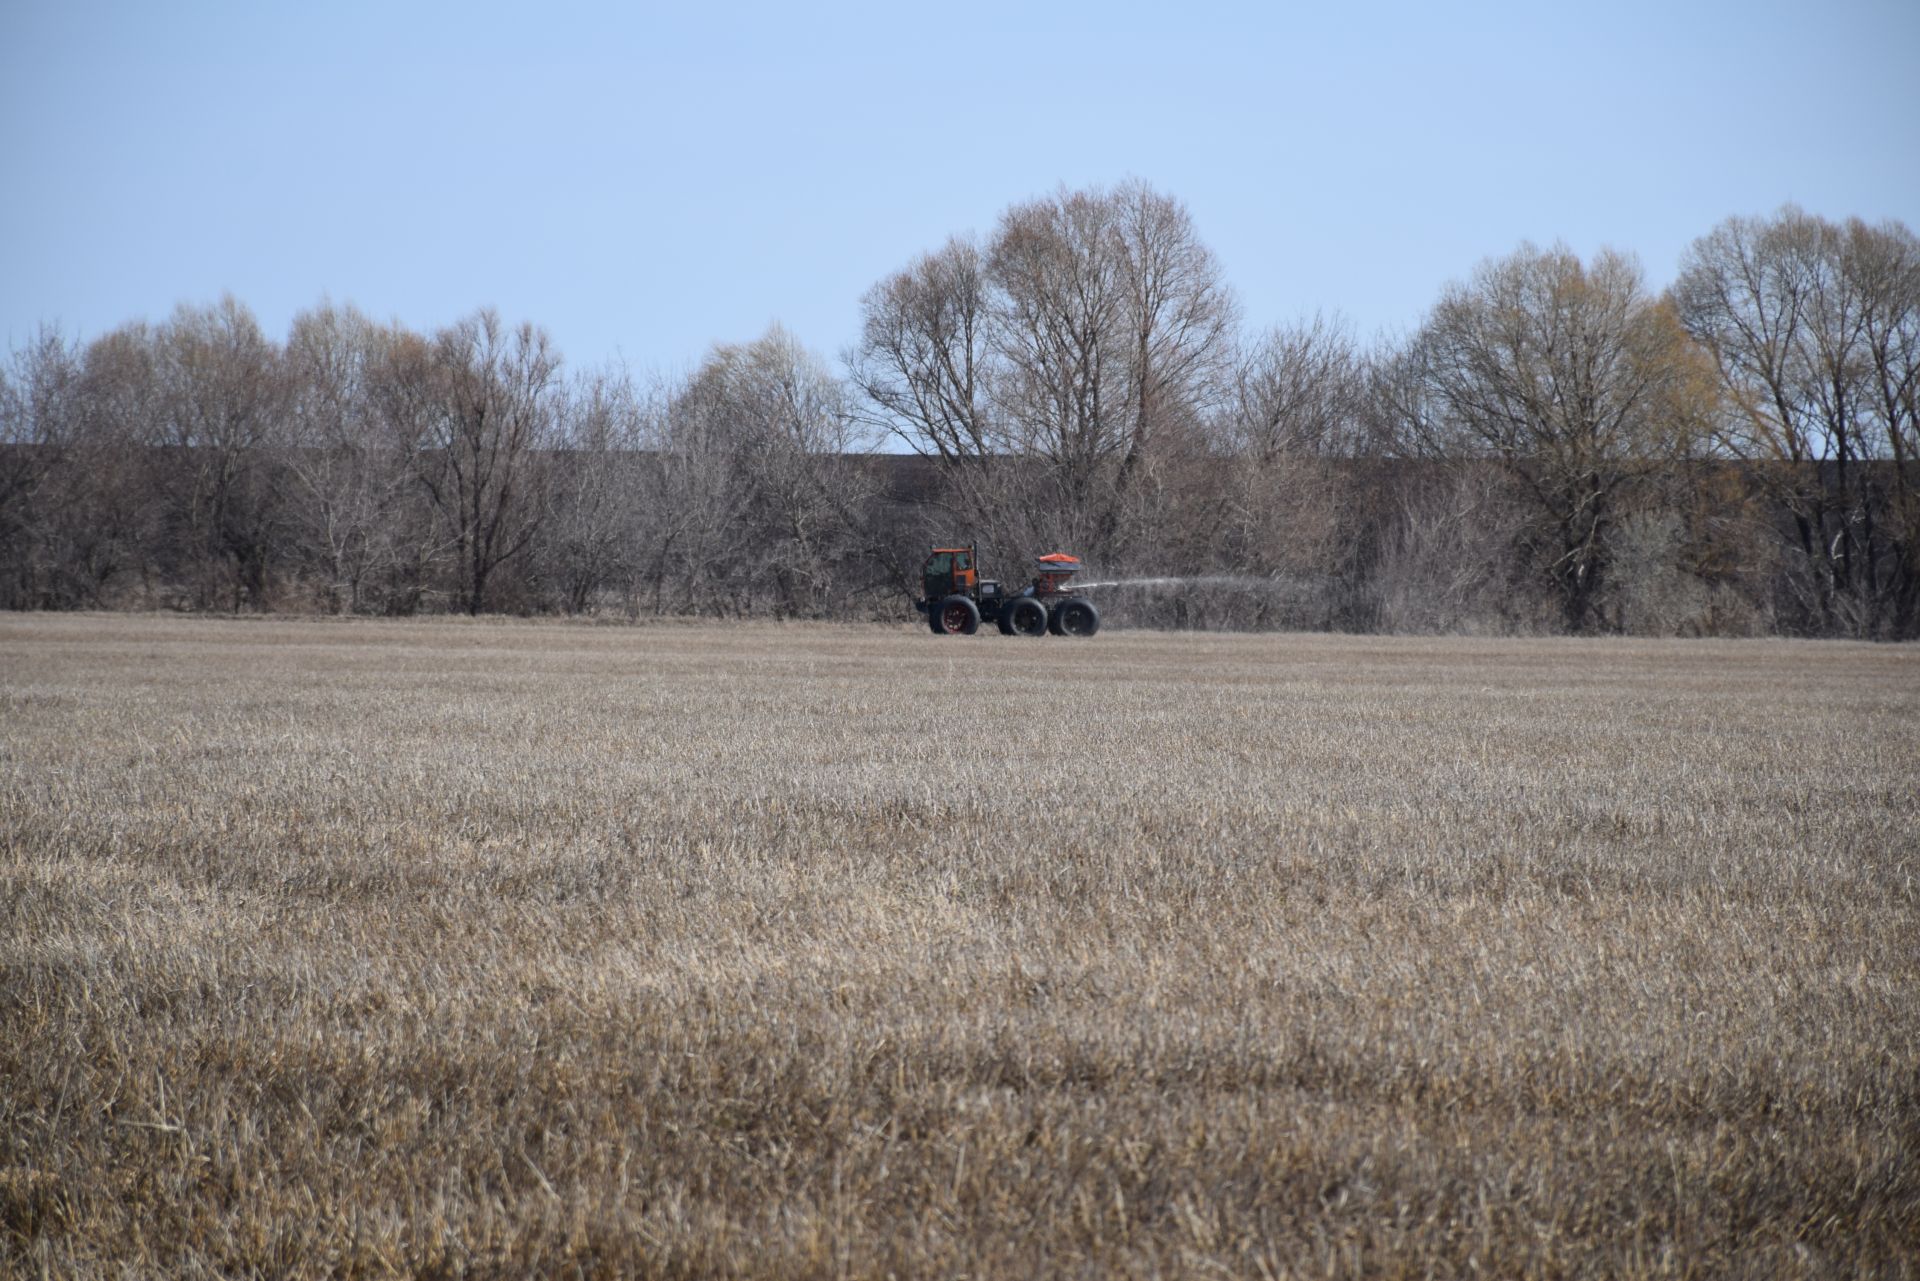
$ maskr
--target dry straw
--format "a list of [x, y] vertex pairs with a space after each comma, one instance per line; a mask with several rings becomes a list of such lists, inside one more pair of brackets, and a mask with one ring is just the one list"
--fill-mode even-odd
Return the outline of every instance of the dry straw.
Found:
[[0, 1273], [25, 1276], [1913, 1275], [1920, 1265], [1920, 931], [1916, 931], [1920, 654], [1844, 644], [1534, 642], [1105, 634], [1091, 643], [938, 640], [918, 629], [656, 628], [20, 617], [0, 621]]

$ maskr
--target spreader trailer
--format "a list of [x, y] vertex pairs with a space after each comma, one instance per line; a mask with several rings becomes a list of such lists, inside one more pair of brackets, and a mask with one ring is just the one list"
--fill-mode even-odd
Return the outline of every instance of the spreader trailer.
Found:
[[1035, 558], [1036, 577], [1019, 592], [1007, 592], [999, 581], [979, 578], [975, 546], [934, 548], [923, 567], [923, 597], [915, 602], [915, 609], [926, 614], [931, 632], [941, 635], [972, 635], [983, 622], [994, 623], [1002, 634], [1035, 637], [1049, 634], [1089, 638], [1097, 632], [1101, 620], [1093, 602], [1072, 593], [1068, 582], [1082, 568], [1078, 557], [1056, 552]]

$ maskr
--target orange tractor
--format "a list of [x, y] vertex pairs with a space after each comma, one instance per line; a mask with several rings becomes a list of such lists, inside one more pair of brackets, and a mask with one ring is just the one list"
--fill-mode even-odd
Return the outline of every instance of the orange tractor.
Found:
[[1081, 569], [1081, 562], [1070, 554], [1054, 553], [1037, 557], [1035, 579], [1018, 593], [1008, 593], [997, 580], [979, 579], [975, 547], [934, 548], [923, 569], [924, 597], [915, 602], [916, 610], [926, 613], [931, 631], [943, 635], [973, 635], [984, 621], [996, 624], [1002, 634], [1037, 637], [1049, 634], [1091, 638], [1100, 627], [1099, 613], [1091, 601], [1069, 593], [1068, 581]]

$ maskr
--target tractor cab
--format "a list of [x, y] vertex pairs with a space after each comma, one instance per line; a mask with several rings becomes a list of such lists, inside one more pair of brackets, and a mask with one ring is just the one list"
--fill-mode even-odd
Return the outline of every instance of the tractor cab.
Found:
[[975, 550], [972, 546], [960, 548], [935, 548], [925, 563], [923, 573], [924, 600], [935, 601], [951, 595], [976, 596], [978, 584]]

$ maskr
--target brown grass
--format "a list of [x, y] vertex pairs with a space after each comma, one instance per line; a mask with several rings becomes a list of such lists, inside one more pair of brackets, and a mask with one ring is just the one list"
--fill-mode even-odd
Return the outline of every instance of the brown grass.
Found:
[[935, 639], [921, 630], [282, 622], [13, 616], [0, 621], [0, 1274], [199, 1275], [1835, 1275], [1920, 1273], [1919, 652], [1843, 644], [1408, 640], [1108, 634], [1092, 642]]

